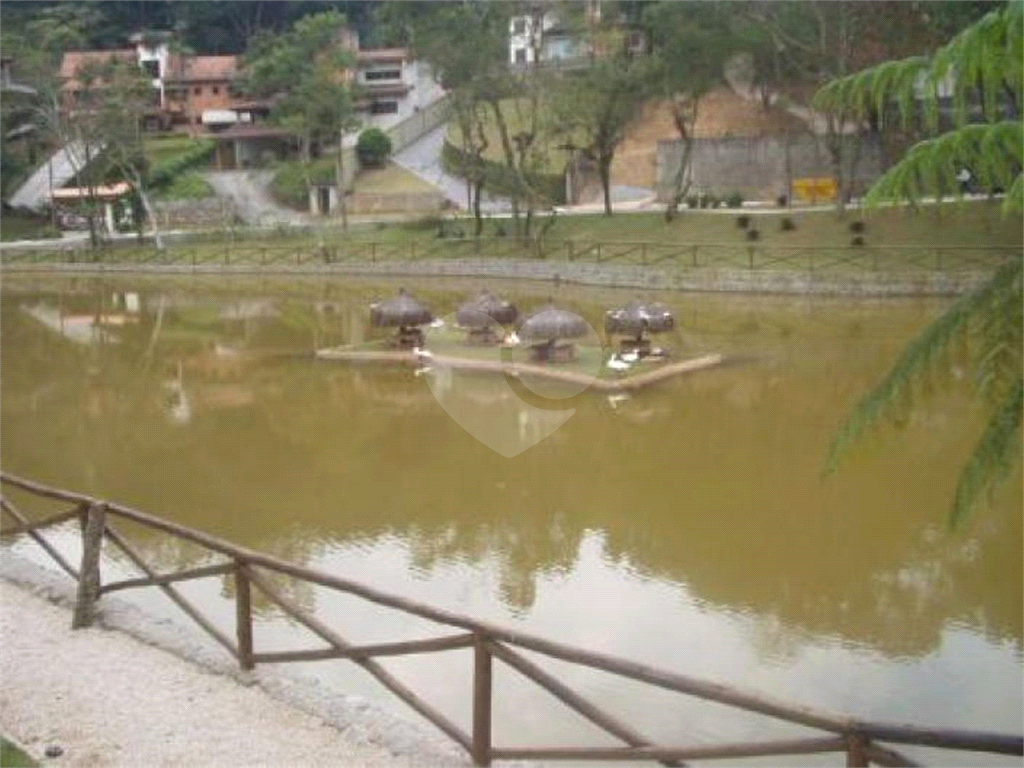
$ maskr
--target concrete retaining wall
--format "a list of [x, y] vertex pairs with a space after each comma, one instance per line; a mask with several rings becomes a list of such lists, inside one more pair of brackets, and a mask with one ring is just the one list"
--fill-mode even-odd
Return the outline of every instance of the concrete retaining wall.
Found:
[[[724, 196], [737, 191], [746, 199], [773, 200], [780, 195], [787, 194], [787, 153], [791, 179], [835, 177], [832, 161], [823, 136], [802, 133], [790, 137], [778, 136], [694, 139], [692, 167], [693, 193], [707, 193]], [[854, 168], [853, 194], [858, 195], [882, 174], [884, 168], [882, 147], [877, 135], [860, 136], [859, 156]], [[664, 202], [671, 198], [673, 180], [678, 168], [682, 152], [682, 141], [674, 140], [658, 142], [656, 175], [658, 199]], [[844, 136], [842, 152], [844, 172], [848, 176], [851, 163], [856, 153], [857, 136]]]
[[169, 228], [218, 227], [235, 220], [235, 210], [231, 200], [213, 197], [203, 199], [154, 202], [153, 207], [160, 227]]

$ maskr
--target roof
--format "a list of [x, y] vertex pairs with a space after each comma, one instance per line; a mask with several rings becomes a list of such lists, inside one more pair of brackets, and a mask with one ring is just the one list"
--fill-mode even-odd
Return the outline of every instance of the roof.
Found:
[[70, 51], [65, 53], [62, 60], [59, 75], [65, 82], [64, 89], [73, 89], [82, 85], [75, 80], [75, 76], [81, 68], [87, 64], [103, 64], [111, 61], [124, 62], [134, 62], [138, 58], [134, 49], [112, 49], [110, 50], [80, 51]]
[[[131, 191], [131, 185], [123, 181], [112, 185], [98, 186], [92, 188], [97, 198], [104, 199], [115, 199]], [[54, 189], [49, 195], [52, 200], [76, 200], [88, 198], [90, 194], [90, 187], [74, 187], [70, 188]]]
[[359, 62], [375, 63], [398, 62], [404, 61], [410, 59], [410, 55], [408, 49], [402, 48], [383, 48], [379, 49], [358, 50], [357, 58]]
[[184, 59], [184, 72], [180, 78], [174, 78], [188, 81], [230, 80], [235, 77], [238, 71], [237, 61], [239, 57], [232, 55], [213, 55], [209, 56], [192, 56]]

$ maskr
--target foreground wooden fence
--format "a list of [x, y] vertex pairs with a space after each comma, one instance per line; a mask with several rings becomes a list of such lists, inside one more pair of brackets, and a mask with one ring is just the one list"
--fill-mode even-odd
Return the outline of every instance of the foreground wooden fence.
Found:
[[163, 251], [126, 242], [99, 249], [31, 250], [0, 250], [0, 263], [11, 266], [56, 263], [106, 263], [122, 265], [171, 265], [206, 269], [215, 266], [280, 268], [352, 263], [413, 262], [435, 259], [509, 258], [673, 268], [681, 271], [706, 269], [807, 271], [811, 273], [840, 271], [949, 273], [994, 270], [1008, 258], [1020, 255], [1019, 247], [983, 245], [973, 246], [807, 246], [748, 243], [694, 243], [642, 241], [608, 241], [462, 237], [397, 241], [379, 240], [325, 240], [321, 245], [310, 240], [292, 241], [268, 236], [261, 238], [220, 239], [216, 241], [193, 240], [173, 244]]
[[[87, 627], [93, 620], [96, 601], [104, 594], [131, 588], [158, 587], [247, 670], [259, 664], [340, 659], [352, 660], [467, 751], [475, 765], [486, 766], [493, 760], [512, 759], [618, 761], [650, 760], [677, 766], [684, 760], [697, 760], [845, 752], [847, 766], [912, 766], [918, 764], [889, 745], [900, 744], [1024, 756], [1024, 737], [977, 731], [939, 729], [866, 721], [773, 700], [751, 692], [666, 671], [609, 655], [562, 644], [392, 595], [360, 583], [278, 559], [128, 507], [44, 485], [0, 472], [0, 483], [38, 497], [72, 503], [70, 509], [34, 522], [4, 496], [0, 496], [0, 508], [18, 524], [3, 534], [22, 533], [34, 539], [79, 586], [72, 627]], [[654, 686], [820, 730], [824, 734], [808, 738], [692, 746], [664, 746], [653, 744], [635, 729], [606, 712], [528, 659], [517, 648], [611, 673]], [[546, 747], [502, 748], [492, 744], [492, 665], [496, 658], [536, 683], [576, 712], [625, 744], [621, 747]], [[354, 645], [278, 591], [261, 571], [282, 575], [363, 598], [462, 631], [430, 639]], [[381, 657], [438, 652], [471, 647], [473, 660], [472, 725], [468, 733], [412, 691], [375, 660]], [[222, 563], [159, 575], [114, 524], [122, 519], [178, 537], [226, 558]], [[326, 642], [324, 649], [258, 653], [253, 644], [252, 587]], [[230, 574], [235, 582], [236, 638], [229, 638], [174, 589], [173, 583]], [[81, 562], [75, 568], [40, 534], [41, 529], [78, 519], [83, 539]], [[117, 547], [145, 576], [102, 584], [99, 567], [103, 540]]]

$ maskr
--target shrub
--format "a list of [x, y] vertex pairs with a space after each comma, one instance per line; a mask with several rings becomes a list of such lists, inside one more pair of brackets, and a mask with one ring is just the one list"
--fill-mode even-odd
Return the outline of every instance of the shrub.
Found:
[[788, 202], [788, 196], [783, 194], [784, 195], [779, 195], [776, 199], [777, 207], [783, 208], [787, 206]]
[[865, 231], [866, 227], [865, 223], [861, 220], [857, 220], [850, 223], [849, 228], [850, 232], [857, 234]]
[[791, 231], [796, 229], [795, 223], [790, 217], [786, 217], [781, 220], [780, 225], [780, 229], [783, 231]]
[[686, 203], [689, 209], [695, 209], [698, 207], [700, 198], [696, 195], [689, 195], [686, 199]]
[[725, 199], [725, 205], [730, 208], [740, 208], [743, 204], [743, 198], [741, 194], [737, 192], [731, 192]]
[[749, 229], [746, 233], [746, 239], [750, 241], [755, 241], [759, 240], [760, 236], [759, 230], [755, 229]]
[[852, 238], [851, 242], [851, 246], [860, 247], [864, 246], [865, 242], [863, 237], [858, 235]]
[[719, 200], [716, 196], [709, 194], [702, 194], [699, 199], [700, 208], [718, 208]]
[[361, 164], [368, 167], [379, 167], [384, 165], [392, 150], [392, 143], [388, 135], [378, 128], [370, 127], [361, 132], [357, 141], [356, 152]]
[[750, 217], [747, 215], [741, 215], [736, 218], [736, 223], [738, 228], [745, 229], [749, 226], [750, 222]]

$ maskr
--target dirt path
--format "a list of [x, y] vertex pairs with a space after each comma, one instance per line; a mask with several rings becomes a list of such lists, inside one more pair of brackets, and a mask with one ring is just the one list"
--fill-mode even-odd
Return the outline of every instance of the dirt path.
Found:
[[[98, 628], [70, 631], [70, 611], [0, 577], [0, 616], [2, 623], [0, 654], [0, 730], [25, 747], [32, 757], [42, 759], [46, 747], [59, 746], [64, 753], [52, 763], [64, 766], [381, 766], [466, 765], [466, 760], [446, 759], [442, 753], [396, 754], [386, 730], [395, 723], [365, 706], [344, 723], [330, 723], [268, 693], [266, 680], [246, 686], [116, 630]], [[4, 577], [11, 578], [9, 561], [4, 563]]]

